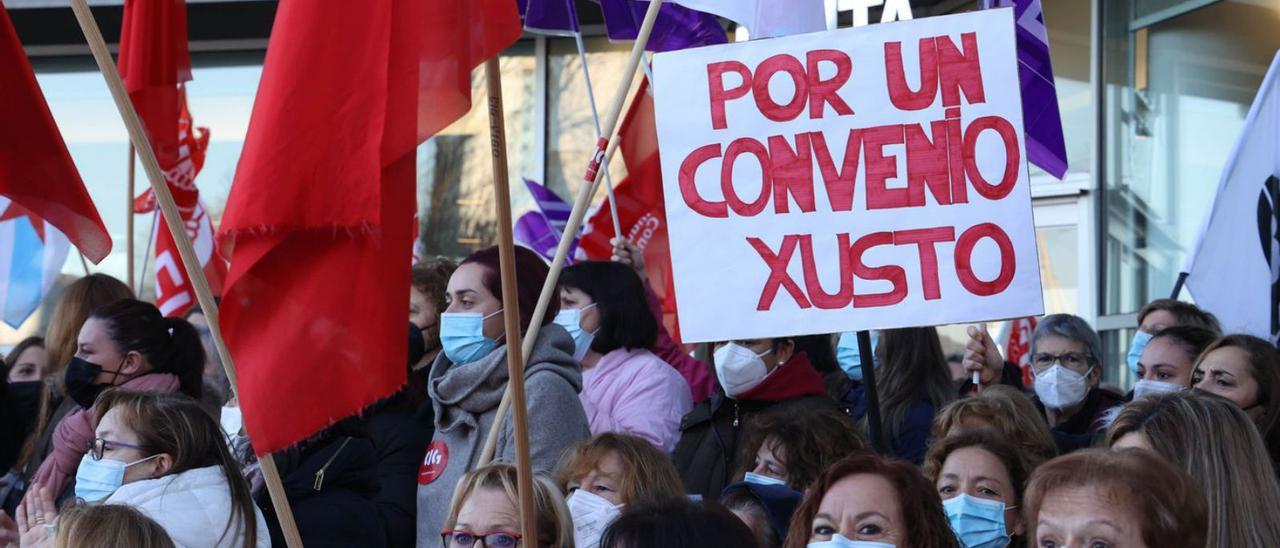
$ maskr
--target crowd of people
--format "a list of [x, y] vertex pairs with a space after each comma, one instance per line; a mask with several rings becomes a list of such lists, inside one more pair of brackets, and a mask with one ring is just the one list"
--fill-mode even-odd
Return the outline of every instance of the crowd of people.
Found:
[[[498, 250], [485, 248], [457, 263], [441, 259], [413, 267], [405, 362], [358, 366], [404, 368], [407, 380], [398, 392], [273, 456], [294, 521], [306, 546], [390, 546], [607, 548], [678, 547], [843, 548], [1155, 547], [1280, 547], [1280, 355], [1270, 341], [1222, 331], [1214, 316], [1191, 304], [1162, 298], [1141, 309], [1126, 364], [1138, 380], [1127, 395], [1104, 378], [1102, 342], [1084, 319], [1059, 313], [1041, 318], [1030, 340], [1031, 387], [983, 328], [970, 328], [964, 354], [948, 357], [933, 326], [873, 332], [872, 345], [881, 429], [875, 429], [857, 338], [849, 333], [724, 341], [693, 353], [669, 334], [636, 247], [618, 240], [613, 261], [583, 262], [564, 269], [524, 369], [537, 539], [523, 538], [513, 419], [499, 416], [508, 373]], [[205, 546], [285, 546], [284, 532], [201, 312], [169, 319], [110, 276], [93, 273], [63, 290], [43, 336], [24, 339], [5, 356], [0, 379], [0, 547]], [[517, 247], [516, 266], [521, 330], [528, 330], [549, 266], [535, 253]]]

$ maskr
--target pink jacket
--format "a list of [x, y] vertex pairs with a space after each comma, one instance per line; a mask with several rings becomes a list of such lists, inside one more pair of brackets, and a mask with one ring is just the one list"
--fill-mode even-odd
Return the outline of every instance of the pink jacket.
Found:
[[668, 453], [672, 452], [680, 436], [680, 424], [684, 415], [691, 411], [693, 405], [688, 384], [675, 369], [647, 350], [630, 350], [619, 348], [603, 356], [594, 367], [583, 370], [583, 387], [579, 395], [593, 435], [605, 432], [620, 432], [643, 438]]

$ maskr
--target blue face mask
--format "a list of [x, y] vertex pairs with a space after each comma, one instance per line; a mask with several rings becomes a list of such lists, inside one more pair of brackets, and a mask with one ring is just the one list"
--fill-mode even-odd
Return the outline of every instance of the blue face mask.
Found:
[[92, 454], [86, 454], [82, 459], [80, 464], [76, 471], [75, 496], [87, 502], [98, 502], [107, 498], [121, 487], [127, 467], [158, 457], [160, 455], [154, 455], [129, 463], [109, 459], [95, 460]]
[[[837, 347], [837, 359], [841, 368], [852, 380], [861, 382], [863, 378], [859, 346], [856, 333], [852, 332], [841, 333]], [[879, 345], [879, 331], [871, 331], [870, 336], [873, 352], [872, 356], [874, 367], [880, 368], [879, 359], [875, 357], [874, 351]]]
[[562, 309], [556, 316], [553, 322], [564, 328], [575, 341], [575, 359], [581, 360], [589, 348], [594, 338], [594, 332], [586, 332], [581, 327], [581, 313], [594, 307], [598, 304], [592, 303], [580, 309]]
[[892, 544], [878, 542], [851, 540], [839, 534], [835, 534], [831, 540], [811, 542], [806, 545], [806, 548], [897, 548]]
[[745, 472], [743, 482], [758, 485], [771, 485], [786, 486], [787, 484], [784, 480], [761, 474], [756, 474], [752, 472]]
[[1003, 502], [977, 498], [962, 493], [950, 499], [943, 501], [944, 510], [953, 529], [964, 548], [1003, 548], [1008, 545], [1010, 538], [1006, 531], [1005, 516], [1006, 507]]
[[502, 312], [502, 308], [484, 317], [479, 313], [442, 313], [440, 320], [440, 338], [443, 351], [454, 365], [461, 365], [473, 362], [491, 353], [497, 346], [497, 342], [484, 336], [484, 321]]
[[1138, 370], [1138, 363], [1141, 355], [1147, 345], [1151, 339], [1153, 335], [1147, 333], [1143, 331], [1138, 331], [1132, 340], [1130, 348], [1127, 355], [1127, 364], [1131, 372], [1136, 375]]

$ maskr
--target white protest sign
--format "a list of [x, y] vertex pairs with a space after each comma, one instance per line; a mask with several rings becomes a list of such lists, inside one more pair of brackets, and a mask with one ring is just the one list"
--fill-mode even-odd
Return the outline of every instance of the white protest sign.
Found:
[[1002, 9], [657, 54], [654, 59], [656, 112], [677, 307], [683, 339], [692, 342], [770, 337], [967, 322], [1042, 314], [1043, 307], [1022, 125], [1012, 9]]

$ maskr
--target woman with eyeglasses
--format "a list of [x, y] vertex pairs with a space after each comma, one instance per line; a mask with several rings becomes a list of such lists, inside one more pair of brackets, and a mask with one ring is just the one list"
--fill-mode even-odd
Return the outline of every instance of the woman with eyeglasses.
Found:
[[539, 539], [522, 539], [516, 467], [508, 464], [495, 464], [467, 472], [457, 484], [443, 529], [440, 533], [441, 546], [448, 548], [574, 548], [574, 529], [568, 508], [558, 488], [549, 480], [541, 476], [535, 477], [533, 484], [536, 527]]
[[1111, 409], [1123, 404], [1122, 395], [1100, 387], [1102, 377], [1101, 344], [1099, 336], [1082, 318], [1068, 314], [1054, 314], [1043, 317], [1032, 336], [1031, 347], [1031, 361], [1035, 377], [1035, 403], [1049, 425], [1060, 455], [1091, 446], [1105, 430], [1103, 419]]
[[[129, 505], [159, 524], [179, 547], [238, 547], [271, 546], [264, 519], [250, 496], [250, 492], [227, 448], [219, 424], [193, 399], [182, 395], [112, 389], [98, 397], [94, 409], [97, 419], [94, 436], [76, 472], [76, 497], [86, 503]], [[52, 535], [58, 526], [52, 490], [42, 486], [25, 498], [17, 516], [29, 527], [39, 526]]]
[[52, 430], [50, 455], [42, 461], [30, 484], [47, 488], [62, 502], [73, 490], [77, 468], [94, 438], [94, 425], [101, 417], [93, 412], [95, 399], [107, 389], [118, 386], [132, 390], [162, 393], [181, 393], [199, 400], [203, 389], [204, 350], [198, 334], [190, 323], [178, 318], [165, 318], [153, 304], [127, 298], [104, 306], [91, 313], [80, 329], [77, 349], [64, 370], [65, 392], [75, 408], [64, 416]]

